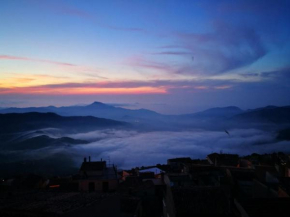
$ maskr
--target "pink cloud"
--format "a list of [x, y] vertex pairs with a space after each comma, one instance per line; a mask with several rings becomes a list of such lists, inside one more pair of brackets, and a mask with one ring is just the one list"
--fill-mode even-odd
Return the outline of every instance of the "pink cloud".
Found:
[[196, 86], [193, 88], [201, 90], [205, 90], [209, 88], [206, 86]]
[[232, 88], [232, 85], [224, 85], [220, 86], [215, 86], [214, 89], [227, 89]]
[[35, 62], [46, 63], [60, 66], [69, 67], [76, 69], [78, 74], [81, 73], [85, 76], [97, 78], [102, 79], [107, 79], [106, 77], [98, 75], [98, 74], [95, 73], [101, 72], [99, 70], [89, 67], [70, 63], [54, 61], [42, 59], [33, 58], [25, 57], [14, 56], [8, 55], [0, 55], [0, 60], [5, 60], [24, 61], [30, 61]]

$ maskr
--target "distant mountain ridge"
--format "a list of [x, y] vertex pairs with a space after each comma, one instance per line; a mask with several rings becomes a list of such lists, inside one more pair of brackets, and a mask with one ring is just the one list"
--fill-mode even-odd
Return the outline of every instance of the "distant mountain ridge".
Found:
[[250, 110], [243, 113], [237, 115], [232, 118], [232, 120], [252, 121], [253, 122], [266, 122], [278, 124], [282, 123], [286, 124], [289, 123], [290, 125], [290, 106], [277, 107], [275, 106], [267, 106], [267, 107]]
[[218, 107], [212, 108], [199, 112], [191, 114], [183, 115], [182, 116], [200, 117], [224, 117], [224, 118], [233, 116], [241, 113], [244, 112], [243, 110], [235, 106], [229, 106], [227, 107]]
[[127, 123], [118, 121], [100, 118], [89, 116], [81, 116], [65, 117], [58, 115], [54, 113], [46, 113], [30, 112], [28, 113], [18, 113], [0, 114], [0, 134], [20, 132], [22, 131], [37, 130], [44, 128], [54, 128], [65, 129], [71, 131], [78, 131], [80, 132], [97, 129], [114, 127], [127, 126]]
[[41, 107], [15, 108], [8, 108], [0, 110], [0, 113], [15, 113], [38, 112], [45, 113], [52, 112], [62, 116], [90, 116], [134, 123], [140, 126], [148, 126], [152, 128], [157, 127], [156, 129], [165, 128], [169, 129], [173, 127], [180, 127], [182, 126], [191, 127], [205, 126], [206, 124], [213, 123], [217, 124], [217, 121], [225, 123], [251, 122], [272, 123], [278, 124], [281, 123], [290, 123], [289, 117], [290, 115], [290, 106], [284, 106], [280, 107], [276, 106], [268, 106], [260, 108], [247, 110], [243, 110], [235, 106], [221, 107], [211, 108], [204, 111], [189, 114], [179, 115], [165, 115], [146, 109], [128, 109], [102, 103], [97, 101], [93, 103], [85, 106], [73, 106], [53, 107], [55, 106]]
[[181, 115], [164, 115], [151, 110], [140, 108], [142, 109], [128, 109], [114, 106], [95, 101], [91, 104], [84, 106], [72, 106], [54, 107], [56, 106], [38, 107], [16, 108], [17, 107], [5, 108], [1, 110], [0, 109], [0, 113], [15, 113], [38, 112], [44, 112], [42, 113], [52, 112], [64, 116], [87, 116], [89, 115], [97, 117], [114, 119], [117, 120], [123, 120], [124, 117], [137, 118], [147, 118], [167, 116], [178, 116], [176, 117], [183, 116], [218, 116], [220, 115], [225, 116], [229, 116], [237, 114], [244, 111], [239, 108], [234, 106], [211, 108], [200, 112]]
[[134, 110], [117, 107], [109, 105], [99, 102], [95, 102], [85, 106], [70, 106], [56, 107], [52, 106], [44, 107], [35, 107], [21, 108], [17, 108], [13, 107], [0, 110], [0, 113], [15, 113], [36, 112], [40, 112], [44, 113], [51, 112], [64, 116], [92, 116], [111, 119], [118, 120], [122, 121], [124, 116], [133, 117], [137, 118], [140, 117], [145, 117], [147, 118], [162, 115], [150, 110], [144, 109], [138, 109]]

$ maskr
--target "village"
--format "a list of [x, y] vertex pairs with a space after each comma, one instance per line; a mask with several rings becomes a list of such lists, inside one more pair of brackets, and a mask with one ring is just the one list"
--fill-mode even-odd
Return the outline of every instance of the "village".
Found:
[[78, 174], [62, 177], [45, 178], [36, 174], [27, 174], [15, 177], [1, 179], [0, 186], [0, 216], [73, 216], [98, 216], [105, 217], [109, 216], [136, 217], [182, 217], [193, 216], [244, 217], [289, 216], [290, 196], [290, 155], [280, 152], [269, 154], [255, 154], [241, 157], [235, 154], [215, 153], [210, 154], [204, 159], [192, 159], [188, 157], [168, 159], [166, 164], [159, 164], [152, 166], [143, 166], [125, 170], [118, 169], [116, 165], [110, 164], [102, 159], [95, 161], [91, 157], [85, 158], [80, 166]]

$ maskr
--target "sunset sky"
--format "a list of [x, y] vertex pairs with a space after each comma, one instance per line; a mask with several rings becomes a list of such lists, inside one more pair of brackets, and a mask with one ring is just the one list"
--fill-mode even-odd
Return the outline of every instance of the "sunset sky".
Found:
[[0, 107], [10, 107], [80, 105], [98, 101], [117, 104], [133, 109], [146, 108], [167, 114], [189, 113], [212, 107], [235, 105], [244, 109], [270, 105], [290, 105], [290, 0], [238, 0], [220, 1], [214, 0], [192, 1], [146, 0], [142, 1], [52, 0], [0, 0]]

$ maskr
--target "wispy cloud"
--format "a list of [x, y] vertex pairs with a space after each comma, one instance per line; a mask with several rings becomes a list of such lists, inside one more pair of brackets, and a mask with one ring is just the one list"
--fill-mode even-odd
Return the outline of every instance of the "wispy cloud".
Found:
[[52, 11], [66, 15], [77, 17], [88, 21], [99, 27], [117, 31], [139, 32], [147, 32], [143, 29], [138, 27], [124, 27], [116, 25], [112, 25], [107, 23], [93, 14], [81, 9], [74, 7], [71, 5], [63, 3], [57, 2], [57, 4], [55, 4], [51, 2], [45, 2], [38, 3], [40, 2], [36, 1], [40, 6], [44, 6]]
[[280, 68], [276, 70], [264, 72], [261, 72], [259, 75], [262, 77], [267, 78], [271, 78], [277, 80], [286, 80], [284, 79], [289, 80], [290, 78], [290, 67], [288, 66], [286, 67]]
[[71, 63], [62, 62], [44, 59], [33, 58], [27, 57], [23, 57], [8, 55], [0, 55], [0, 61], [2, 60], [21, 61], [27, 61], [45, 63], [60, 66], [64, 67], [68, 67], [72, 73], [76, 72], [85, 76], [87, 76], [102, 79], [107, 79], [106, 77], [102, 76], [99, 75], [100, 71], [101, 70], [97, 69], [86, 66], [79, 65]]
[[[13, 81], [12, 77], [7, 84], [11, 84], [6, 86], [3, 79], [1, 84], [0, 95], [19, 94], [60, 95], [81, 95], [104, 94], [120, 95], [124, 94], [172, 94], [176, 93], [209, 92], [228, 91], [239, 88], [239, 90], [252, 88], [256, 89], [259, 87], [268, 87], [281, 89], [289, 87], [289, 68], [287, 67], [272, 71], [264, 72], [254, 73], [254, 78], [243, 73], [232, 78], [211, 76], [205, 77], [199, 77], [191, 79], [178, 79], [174, 78], [170, 79], [124, 80], [104, 80], [102, 81], [98, 80], [78, 82], [65, 82], [66, 77], [61, 76], [57, 83], [54, 82], [41, 84], [34, 83], [29, 84], [29, 82], [33, 82], [40, 76], [41, 81], [44, 79], [53, 81], [56, 78], [46, 75], [38, 75], [16, 76]], [[27, 85], [16, 86], [15, 84], [21, 81], [28, 83]]]
[[[176, 33], [175, 36], [179, 41], [175, 50], [180, 48], [180, 47], [188, 53], [191, 53], [194, 58], [194, 62], [191, 66], [191, 70], [184, 71], [184, 73], [198, 72], [202, 74], [218, 74], [223, 73], [252, 64], [264, 56], [267, 52], [267, 51], [258, 34], [255, 30], [249, 27], [241, 27], [229, 25], [221, 22], [216, 22], [213, 26], [213, 31], [209, 33]], [[179, 51], [172, 50], [173, 53], [179, 53]]]
[[[174, 42], [166, 46], [157, 47], [158, 51], [154, 52], [148, 52], [143, 55], [128, 58], [124, 63], [132, 67], [137, 67], [148, 71], [153, 70], [157, 70], [175, 76], [179, 75], [198, 76], [206, 77], [206, 76], [223, 74], [252, 64], [259, 60], [267, 54], [267, 50], [265, 45], [260, 37], [259, 33], [255, 29], [248, 26], [242, 26], [229, 24], [219, 20], [214, 22], [213, 23], [211, 32], [201, 33], [176, 32], [168, 35]], [[166, 59], [166, 56], [179, 56], [180, 58], [174, 60]], [[155, 55], [162, 56], [165, 58], [156, 58], [153, 60], [149, 55]]]
[[107, 79], [109, 78], [102, 76], [101, 76], [94, 73], [82, 73], [82, 75], [94, 78]]
[[133, 95], [138, 94], [166, 94], [170, 92], [179, 90], [196, 91], [211, 90], [211, 91], [227, 89], [233, 87], [233, 85], [228, 85], [229, 82], [217, 81], [205, 81], [183, 80], [176, 81], [174, 80], [159, 80], [137, 81], [132, 80], [130, 81], [126, 81], [104, 82], [106, 81], [98, 82], [68, 83], [50, 84], [34, 86], [19, 87], [15, 87], [5, 88], [0, 90], [0, 94], [23, 94], [56, 95], [60, 94], [65, 95], [79, 95], [102, 94], [113, 94], [117, 95], [122, 94], [129, 94]]
[[193, 53], [191, 52], [174, 51], [164, 51], [162, 52], [158, 52], [152, 53], [150, 54], [157, 55], [193, 55]]
[[143, 56], [133, 56], [128, 58], [123, 61], [123, 64], [133, 67], [143, 68], [147, 69], [151, 69], [156, 70], [163, 71], [167, 72], [172, 71], [172, 66], [171, 66], [168, 64], [163, 63], [155, 61], [150, 60], [146, 58]]
[[23, 57], [7, 55], [0, 55], [0, 60], [12, 60], [29, 61], [40, 62], [52, 64], [63, 66], [68, 66], [73, 67], [77, 66], [77, 65], [69, 63], [55, 61], [40, 59], [35, 58]]
[[227, 89], [232, 88], [232, 85], [225, 85], [221, 86], [215, 86], [214, 89]]
[[195, 89], [204, 90], [208, 89], [208, 86], [195, 86]]
[[[163, 61], [153, 60], [144, 56], [140, 55], [136, 55], [138, 56], [132, 56], [126, 59], [121, 63], [125, 65], [126, 65], [136, 70], [136, 71], [141, 70], [142, 73], [146, 73], [147, 77], [150, 73], [154, 74], [153, 78], [159, 78], [159, 76], [164, 77], [176, 78], [183, 74], [183, 71], [190, 71], [192, 68], [188, 65], [182, 64], [175, 62]], [[192, 61], [191, 56], [189, 57], [190, 61]], [[191, 71], [193, 76], [194, 72], [192, 71]]]
[[264, 71], [255, 73], [249, 73], [251, 72], [245, 73], [240, 73], [239, 76], [241, 76], [245, 78], [258, 78], [261, 80], [275, 80], [281, 82], [285, 81], [290, 79], [290, 67], [288, 66], [284, 66], [286, 67], [282, 67], [272, 70], [268, 71]]
[[49, 75], [41, 74], [32, 74], [14, 73], [8, 73], [5, 75], [3, 75], [0, 83], [0, 87], [5, 88], [25, 87], [40, 85], [43, 85], [52, 82], [56, 82], [58, 83], [67, 81], [70, 78], [66, 76]]

